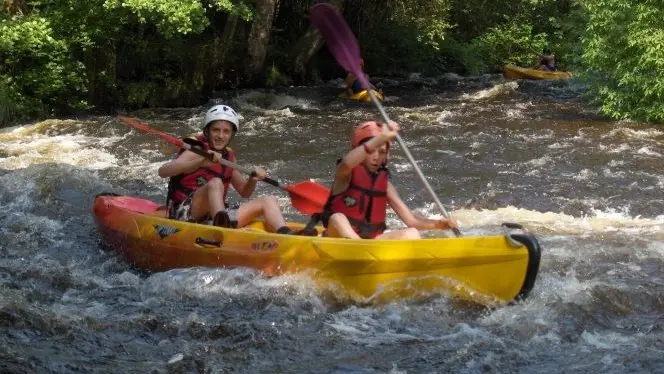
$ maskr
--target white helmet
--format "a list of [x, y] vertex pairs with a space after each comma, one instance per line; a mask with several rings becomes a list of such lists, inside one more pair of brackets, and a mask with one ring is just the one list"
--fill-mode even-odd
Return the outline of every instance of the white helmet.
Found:
[[212, 122], [218, 120], [226, 120], [234, 125], [234, 131], [237, 132], [239, 131], [239, 119], [236, 112], [230, 107], [226, 105], [215, 105], [208, 110], [205, 115], [204, 120], [204, 130]]

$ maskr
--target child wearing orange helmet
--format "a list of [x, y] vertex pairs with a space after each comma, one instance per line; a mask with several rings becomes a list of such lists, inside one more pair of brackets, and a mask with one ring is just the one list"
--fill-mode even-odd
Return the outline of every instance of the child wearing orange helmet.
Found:
[[[386, 167], [390, 150], [390, 142], [396, 137], [399, 126], [395, 122], [391, 122], [392, 129], [375, 121], [363, 122], [355, 127], [351, 141], [352, 150], [345, 155], [338, 163], [330, 196], [322, 219], [329, 236], [360, 239], [417, 239], [421, 238], [419, 230], [436, 229], [450, 229], [458, 227], [454, 219], [429, 219], [415, 215], [405, 204], [389, 180], [389, 172]], [[409, 228], [386, 232], [385, 218], [388, 204]]]

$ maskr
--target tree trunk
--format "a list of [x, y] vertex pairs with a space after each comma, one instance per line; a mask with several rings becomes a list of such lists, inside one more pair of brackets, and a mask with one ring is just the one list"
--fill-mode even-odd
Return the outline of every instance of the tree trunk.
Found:
[[116, 89], [114, 88], [117, 84], [116, 68], [117, 64], [117, 52], [115, 42], [111, 40], [107, 40], [100, 46], [88, 49], [84, 56], [84, 60], [88, 81], [88, 102], [100, 108], [111, 108], [118, 104], [118, 95]]
[[206, 73], [208, 83], [205, 88], [206, 94], [213, 95], [216, 90], [224, 86], [224, 82], [228, 80], [226, 69], [228, 53], [234, 49], [234, 44], [233, 40], [235, 36], [238, 23], [239, 17], [234, 15], [228, 14], [221, 36], [215, 36], [212, 42], [209, 57], [210, 65]]
[[223, 68], [228, 51], [232, 49], [232, 43], [238, 21], [239, 18], [237, 16], [229, 14], [221, 37], [216, 39], [215, 51], [215, 57], [214, 61], [220, 65], [218, 66]]
[[256, 8], [256, 14], [251, 26], [248, 38], [248, 46], [247, 50], [248, 58], [248, 64], [245, 73], [248, 82], [254, 82], [264, 68], [273, 20], [274, 18], [277, 0], [256, 0], [255, 4]]
[[324, 41], [316, 29], [312, 26], [310, 26], [304, 35], [298, 40], [293, 49], [292, 54], [295, 55], [293, 71], [300, 83], [305, 83], [307, 72], [307, 65], [309, 61], [318, 51], [324, 44]]
[[[313, 25], [310, 25], [306, 32], [296, 43], [291, 52], [291, 56], [294, 56], [294, 66], [293, 70], [299, 81], [299, 83], [306, 83], [307, 65], [310, 60], [320, 49], [325, 43], [320, 34]], [[329, 2], [341, 11], [343, 11], [345, 0], [333, 0]]]
[[3, 0], [2, 5], [2, 12], [11, 15], [22, 15], [27, 13], [27, 5], [25, 0]]

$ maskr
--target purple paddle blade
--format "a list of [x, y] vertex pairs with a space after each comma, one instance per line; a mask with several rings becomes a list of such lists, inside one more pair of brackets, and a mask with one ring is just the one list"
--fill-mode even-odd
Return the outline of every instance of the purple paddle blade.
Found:
[[337, 61], [343, 68], [352, 73], [357, 77], [364, 89], [368, 89], [371, 87], [367, 79], [360, 66], [360, 50], [356, 39], [343, 17], [335, 7], [327, 3], [319, 3], [311, 7], [310, 12], [310, 18], [311, 22], [318, 30], [326, 42], [329, 49]]

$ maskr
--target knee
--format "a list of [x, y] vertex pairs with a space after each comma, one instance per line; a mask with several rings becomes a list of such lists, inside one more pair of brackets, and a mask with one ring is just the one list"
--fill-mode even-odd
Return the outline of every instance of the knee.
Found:
[[279, 205], [278, 200], [273, 196], [266, 196], [264, 195], [257, 198], [263, 208], [270, 207], [277, 207], [278, 209]]
[[347, 220], [346, 216], [342, 213], [333, 213], [329, 218], [329, 225], [332, 225], [338, 227], [342, 224]]
[[217, 191], [223, 192], [225, 187], [224, 186], [223, 181], [219, 178], [211, 178], [206, 184], [207, 187], [212, 190]]
[[404, 235], [406, 239], [420, 239], [421, 237], [421, 235], [418, 229], [414, 228], [411, 227], [411, 228], [406, 229]]
[[339, 230], [344, 230], [348, 229], [353, 230], [351, 224], [348, 219], [346, 215], [342, 213], [333, 213], [329, 218], [327, 227], [330, 227]]

